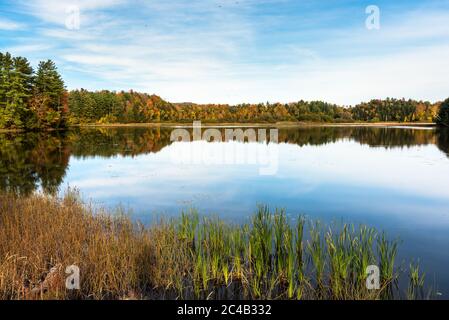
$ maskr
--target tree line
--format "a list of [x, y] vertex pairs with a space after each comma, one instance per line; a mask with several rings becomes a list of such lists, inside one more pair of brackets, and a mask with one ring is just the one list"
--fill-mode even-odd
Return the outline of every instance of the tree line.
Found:
[[92, 92], [84, 89], [74, 90], [68, 92], [54, 62], [50, 60], [40, 62], [36, 72], [25, 57], [12, 57], [10, 53], [0, 54], [0, 128], [36, 129], [45, 128], [63, 128], [70, 125], [93, 123], [133, 123], [156, 122], [190, 122], [196, 120], [207, 122], [263, 122], [272, 123], [282, 121], [324, 122], [337, 123], [361, 121], [366, 122], [393, 121], [397, 122], [436, 121], [441, 124], [449, 125], [449, 99], [442, 103], [432, 103], [424, 101], [397, 99], [372, 100], [352, 107], [341, 106], [321, 101], [300, 101], [286, 104], [276, 103], [242, 104], [237, 105], [217, 104], [170, 103], [157, 96], [133, 91], [111, 91], [105, 90]]
[[82, 89], [69, 92], [70, 123], [90, 123], [95, 122], [99, 123], [118, 122], [124, 123], [153, 122], [190, 122], [196, 120], [211, 122], [265, 122], [288, 121], [310, 121], [331, 122], [339, 120], [349, 120], [351, 116], [349, 111], [339, 106], [319, 101], [313, 102], [306, 102], [302, 101], [290, 104], [270, 103], [230, 105], [222, 104], [210, 104], [200, 105], [192, 103], [170, 103], [157, 96], [132, 91], [126, 92], [99, 91], [92, 92]]
[[65, 115], [68, 111], [67, 100], [67, 93], [62, 79], [57, 70], [55, 63], [50, 60], [40, 62], [36, 71], [32, 67], [27, 59], [23, 57], [14, 57], [9, 53], [4, 54], [0, 52], [0, 128], [36, 129], [43, 128], [57, 128], [65, 126]]
[[413, 100], [397, 99], [374, 100], [351, 107], [346, 107], [319, 101], [300, 101], [286, 104], [276, 103], [242, 104], [236, 105], [216, 104], [170, 103], [157, 96], [132, 91], [126, 92], [101, 91], [93, 92], [82, 89], [69, 92], [70, 123], [74, 124], [93, 123], [111, 123], [116, 122], [125, 123], [162, 122], [190, 122], [196, 120], [208, 122], [266, 122], [270, 123], [284, 121], [343, 123], [356, 121], [371, 122], [389, 121], [394, 122], [430, 122], [436, 120], [441, 104]]

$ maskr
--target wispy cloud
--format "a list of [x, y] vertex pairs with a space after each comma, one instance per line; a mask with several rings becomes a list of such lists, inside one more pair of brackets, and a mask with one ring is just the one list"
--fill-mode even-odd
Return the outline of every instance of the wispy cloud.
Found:
[[1, 18], [0, 19], [0, 30], [18, 30], [24, 28], [24, 25], [13, 21]]
[[49, 50], [53, 47], [52, 46], [45, 44], [26, 44], [22, 45], [18, 45], [12, 46], [6, 48], [6, 51], [14, 53], [14, 55], [26, 55], [32, 53], [45, 51]]
[[20, 0], [21, 8], [27, 14], [32, 15], [47, 23], [52, 23], [63, 26], [67, 20], [68, 10], [70, 13], [70, 8], [77, 7], [82, 14], [83, 23], [90, 24], [96, 22], [87, 18], [95, 17], [95, 11], [110, 8], [125, 3], [127, 0], [51, 0], [40, 0], [28, 1]]
[[[351, 104], [374, 97], [401, 96], [434, 100], [445, 98], [449, 89], [447, 78], [449, 67], [446, 57], [448, 53], [449, 30], [444, 22], [449, 20], [449, 4], [436, 0], [428, 0], [426, 7], [416, 1], [394, 6], [384, 0], [379, 1], [382, 17], [380, 31], [370, 31], [364, 28], [365, 6], [344, 0], [337, 7], [333, 1], [310, 1], [270, 0], [259, 1], [247, 0], [146, 1], [142, 0], [60, 1], [21, 1], [16, 10], [26, 17], [32, 17], [37, 20], [17, 20], [33, 24], [28, 28], [29, 34], [8, 42], [7, 47], [39, 59], [50, 58], [57, 60], [69, 88], [82, 87], [93, 89], [135, 89], [159, 94], [170, 101], [225, 102], [229, 103], [271, 101], [292, 101], [300, 99], [321, 99], [344, 104]], [[66, 7], [78, 5], [81, 15], [80, 30], [69, 30], [64, 26], [67, 16]]]

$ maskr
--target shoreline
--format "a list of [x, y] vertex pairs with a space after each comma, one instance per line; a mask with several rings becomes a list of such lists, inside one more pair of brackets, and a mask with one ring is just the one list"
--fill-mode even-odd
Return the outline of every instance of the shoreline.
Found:
[[[223, 122], [217, 123], [203, 122], [200, 127], [277, 127], [281, 128], [290, 127], [346, 127], [351, 126], [358, 127], [388, 127], [392, 126], [411, 127], [437, 127], [436, 123], [428, 122], [409, 122], [405, 123], [401, 122], [378, 122], [374, 123], [362, 122], [336, 123], [289, 122], [263, 123], [254, 123], [246, 122], [242, 123], [234, 122]], [[74, 127], [79, 127], [83, 128], [90, 127], [94, 128], [123, 127], [171, 127], [190, 128], [194, 126], [190, 123], [168, 122], [160, 122], [156, 123], [124, 123], [102, 124], [85, 124], [73, 126]]]
[[[198, 300], [337, 300], [422, 299], [420, 292], [426, 288], [424, 282], [403, 283], [398, 276], [417, 274], [419, 279], [424, 279], [417, 265], [411, 263], [409, 269], [402, 269], [395, 261], [398, 240], [385, 236], [382, 230], [348, 224], [340, 230], [333, 224], [320, 225], [300, 214], [294, 222], [285, 211], [271, 210], [266, 206], [259, 206], [248, 222], [242, 225], [234, 225], [223, 220], [208, 219], [197, 212], [183, 213], [176, 219], [164, 220], [149, 226], [143, 226], [126, 215], [118, 215], [120, 208], [107, 210], [95, 210], [83, 203], [79, 193], [68, 190], [62, 199], [46, 194], [35, 194], [17, 197], [12, 194], [0, 192], [0, 225], [5, 225], [0, 230], [0, 256], [8, 257], [0, 266], [0, 300], [70, 299], [89, 300], [154, 299], [175, 300], [179, 299]], [[371, 290], [365, 286], [366, 271], [357, 261], [367, 256], [372, 258], [373, 264], [381, 266], [382, 277], [379, 290]], [[65, 281], [67, 267], [83, 272], [76, 291], [69, 289]], [[343, 262], [334, 260], [334, 249], [345, 257], [357, 257], [341, 267]], [[309, 260], [314, 268], [306, 267]], [[307, 240], [305, 234], [310, 234], [312, 238]], [[325, 237], [327, 242], [322, 243], [320, 239]], [[326, 270], [321, 265], [330, 265]], [[393, 285], [398, 278], [398, 286]]]
[[[237, 127], [244, 128], [260, 127], [265, 128], [269, 127], [284, 128], [307, 127], [432, 127], [430, 128], [437, 127], [437, 124], [432, 122], [406, 122], [377, 122], [373, 123], [367, 122], [330, 123], [297, 122], [256, 123], [251, 123], [247, 122], [243, 123], [233, 122], [225, 122], [215, 123], [205, 122], [200, 125], [203, 128]], [[191, 128], [194, 126], [190, 123], [168, 122], [155, 122], [151, 123], [122, 123], [100, 124], [83, 124], [68, 126], [67, 129], [74, 128], [117, 128], [126, 127], [135, 128], [139, 127], [146, 128], [162, 127], [167, 128], [173, 127], [180, 128]], [[25, 129], [0, 129], [0, 133], [19, 133], [28, 132]], [[43, 131], [51, 131], [66, 130], [64, 129], [46, 129], [44, 130], [31, 130], [36, 132]]]

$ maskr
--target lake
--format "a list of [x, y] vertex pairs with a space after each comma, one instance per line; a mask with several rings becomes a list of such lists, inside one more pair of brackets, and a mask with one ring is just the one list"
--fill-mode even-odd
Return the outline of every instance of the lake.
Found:
[[[275, 208], [284, 208], [293, 219], [300, 214], [326, 222], [346, 222], [373, 226], [401, 240], [399, 261], [405, 258], [419, 260], [426, 273], [426, 283], [436, 284], [442, 298], [449, 298], [449, 160], [449, 134], [448, 130], [429, 127], [298, 127], [278, 128], [276, 140], [272, 138], [268, 127], [266, 140], [254, 142], [244, 141], [209, 142], [199, 139], [189, 142], [172, 140], [173, 129], [183, 130], [193, 137], [194, 129], [162, 127], [79, 128], [64, 132], [40, 133], [0, 133], [0, 189], [25, 194], [38, 190], [63, 194], [68, 186], [78, 188], [86, 201], [90, 201], [96, 206], [111, 208], [121, 206], [130, 211], [135, 219], [148, 223], [161, 216], [178, 216], [183, 209], [196, 208], [203, 215], [217, 215], [228, 221], [245, 222], [260, 203]], [[226, 127], [215, 128], [212, 135], [225, 135]], [[254, 128], [258, 138], [265, 128]], [[204, 137], [204, 127], [199, 134]]]

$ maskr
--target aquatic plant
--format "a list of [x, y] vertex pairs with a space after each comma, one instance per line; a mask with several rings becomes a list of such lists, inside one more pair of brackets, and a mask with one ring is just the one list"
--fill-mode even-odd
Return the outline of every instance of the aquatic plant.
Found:
[[[225, 222], [216, 217], [203, 217], [195, 210], [183, 211], [179, 218], [162, 219], [147, 227], [134, 222], [121, 211], [110, 214], [83, 204], [77, 194], [69, 193], [62, 199], [38, 194], [27, 197], [19, 197], [0, 193], [0, 299], [111, 299], [134, 298], [169, 299], [390, 299], [404, 297], [411, 299], [424, 297], [424, 277], [417, 264], [410, 264], [409, 287], [403, 295], [397, 284], [401, 270], [395, 264], [399, 243], [371, 228], [346, 224], [325, 226], [317, 221], [309, 221], [301, 215], [294, 224], [283, 209], [271, 211], [267, 206], [260, 206], [248, 223], [237, 225]], [[74, 293], [64, 288], [64, 267], [75, 264], [81, 268], [81, 289]], [[367, 267], [372, 264], [380, 266], [380, 290], [368, 290], [365, 285]]]

